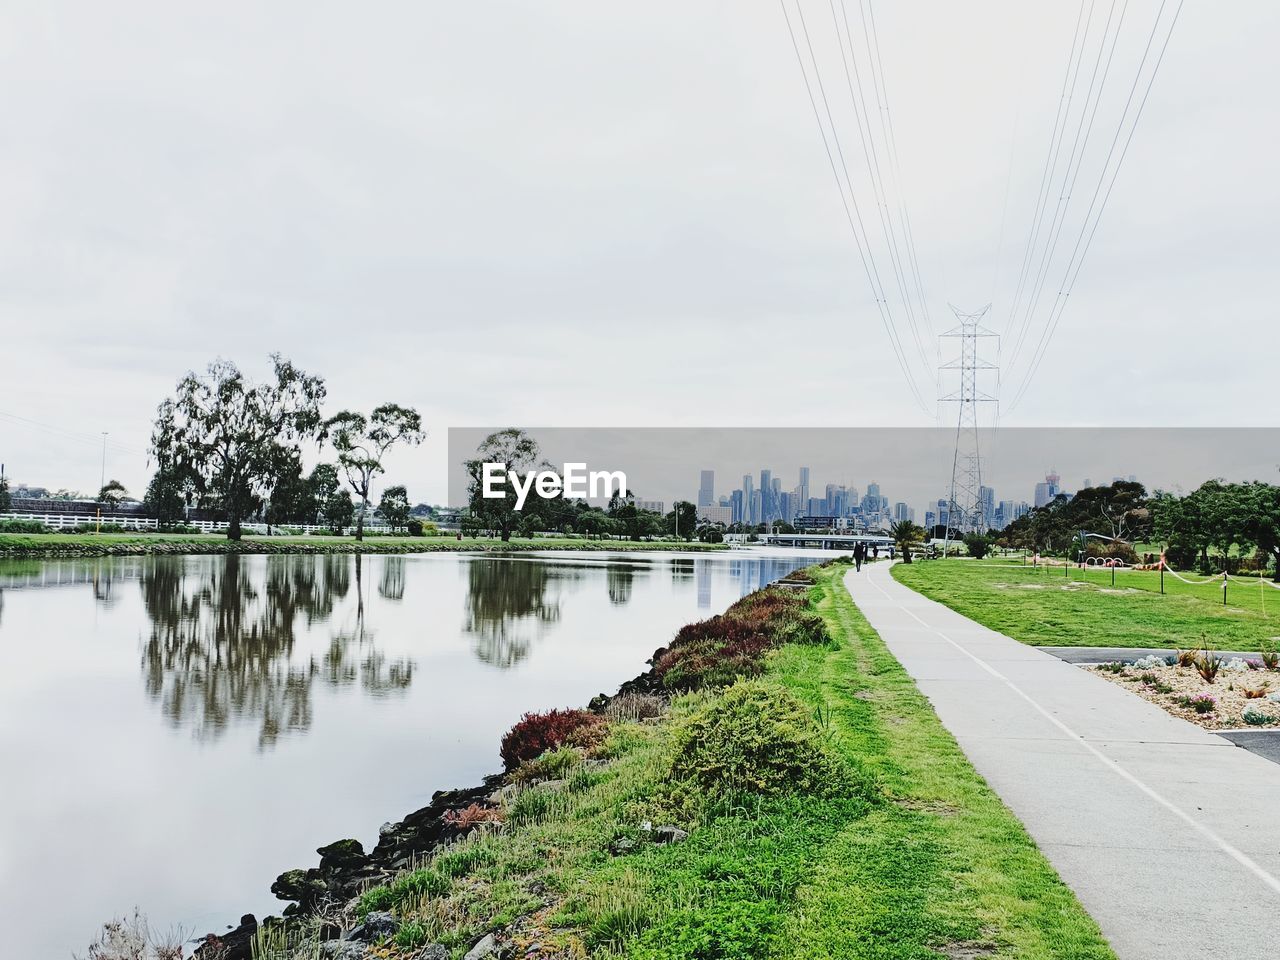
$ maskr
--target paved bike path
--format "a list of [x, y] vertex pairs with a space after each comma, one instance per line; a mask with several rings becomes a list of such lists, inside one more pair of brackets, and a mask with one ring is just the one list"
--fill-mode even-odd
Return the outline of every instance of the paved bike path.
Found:
[[889, 564], [870, 564], [844, 580], [859, 608], [920, 688], [981, 775], [1011, 809], [1100, 926], [1121, 960], [1203, 960], [1207, 957], [1258, 960], [1280, 957], [1280, 936], [1274, 919], [1280, 915], [1280, 767], [1178, 718], [1099, 676], [988, 629], [892, 579]]

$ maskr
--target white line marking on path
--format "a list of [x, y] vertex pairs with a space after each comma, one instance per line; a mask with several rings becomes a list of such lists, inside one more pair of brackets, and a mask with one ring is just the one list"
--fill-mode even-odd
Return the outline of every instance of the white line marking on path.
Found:
[[1224, 839], [1100, 751], [997, 670], [895, 599], [881, 587], [873, 575], [867, 579], [888, 601], [969, 658], [981, 668], [1004, 684], [1071, 739], [1075, 741], [1105, 766], [1182, 820], [1213, 843], [1222, 851], [1248, 870], [1275, 892], [1280, 895], [1280, 881], [1256, 861]]

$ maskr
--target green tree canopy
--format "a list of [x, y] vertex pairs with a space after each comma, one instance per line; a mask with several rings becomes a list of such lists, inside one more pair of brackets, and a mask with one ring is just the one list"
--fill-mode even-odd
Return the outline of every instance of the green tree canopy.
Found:
[[323, 426], [323, 435], [329, 439], [338, 455], [338, 463], [353, 491], [360, 500], [361, 507], [356, 522], [356, 540], [362, 540], [364, 519], [369, 506], [370, 490], [374, 479], [385, 472], [384, 462], [387, 452], [397, 443], [419, 444], [425, 437], [420, 414], [414, 409], [389, 403], [376, 407], [369, 416], [354, 411], [343, 411], [328, 419]]
[[384, 490], [379, 504], [378, 511], [386, 522], [394, 528], [404, 528], [408, 523], [411, 507], [405, 486], [401, 485], [388, 487]]
[[282, 448], [297, 448], [300, 441], [314, 436], [320, 427], [320, 405], [325, 395], [324, 381], [308, 375], [277, 354], [272, 356], [273, 377], [262, 383], [249, 382], [231, 361], [216, 360], [203, 376], [190, 372], [179, 381], [174, 396], [161, 402], [150, 443], [160, 472], [190, 485], [203, 503], [215, 503], [226, 514], [229, 540], [241, 539], [241, 523], [277, 474]]

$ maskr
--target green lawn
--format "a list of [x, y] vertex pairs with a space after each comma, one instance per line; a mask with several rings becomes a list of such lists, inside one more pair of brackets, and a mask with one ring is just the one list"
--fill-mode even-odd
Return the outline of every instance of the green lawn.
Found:
[[[1199, 585], [1184, 584], [1171, 575], [1165, 575], [1165, 595], [1160, 594], [1160, 574], [1155, 571], [1116, 570], [1114, 588], [1110, 570], [1073, 568], [1022, 566], [1017, 559], [990, 559], [982, 561], [952, 560], [895, 565], [892, 573], [899, 581], [985, 625], [1022, 642], [1036, 645], [1189, 648], [1205, 642], [1219, 649], [1257, 651], [1261, 643], [1280, 634], [1280, 591], [1262, 582], [1229, 583], [1225, 607], [1220, 581]], [[1194, 581], [1205, 578], [1183, 574]]]
[[[770, 658], [766, 674], [809, 705], [834, 748], [877, 783], [873, 796], [760, 798], [689, 823], [689, 838], [664, 847], [643, 842], [623, 857], [607, 852], [617, 837], [635, 836], [638, 821], [659, 817], [673, 724], [722, 694], [705, 692], [678, 697], [666, 718], [656, 723], [615, 723], [609, 744], [609, 764], [593, 769], [567, 749], [544, 759], [564, 785], [553, 792], [537, 787], [516, 797], [503, 832], [473, 836], [366, 895], [367, 907], [392, 908], [404, 921], [393, 956], [407, 956], [423, 942], [444, 942], [456, 959], [486, 930], [504, 924], [517, 940], [517, 956], [533, 941], [559, 956], [656, 960], [860, 960], [931, 960], [963, 956], [1017, 957], [1026, 960], [1115, 960], [1097, 928], [1016, 820], [978, 776], [922, 695], [855, 607], [841, 581], [845, 565], [813, 570], [818, 581], [809, 594], [834, 639], [827, 647], [787, 645]], [[299, 953], [263, 951], [259, 957], [298, 957]]]
[[726, 545], [676, 541], [589, 540], [565, 537], [517, 538], [505, 543], [496, 538], [466, 537], [368, 537], [360, 543], [351, 536], [256, 536], [247, 534], [237, 543], [229, 542], [223, 534], [112, 533], [95, 534], [0, 534], [0, 556], [21, 557], [80, 555], [84, 556], [149, 553], [339, 553], [343, 552], [408, 553], [451, 551], [606, 550], [615, 551], [718, 550], [727, 549]]

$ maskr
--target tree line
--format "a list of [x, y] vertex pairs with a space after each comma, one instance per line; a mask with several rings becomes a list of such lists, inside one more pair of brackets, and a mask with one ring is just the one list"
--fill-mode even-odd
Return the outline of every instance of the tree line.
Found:
[[[243, 522], [258, 515], [269, 524], [320, 523], [340, 532], [354, 523], [356, 539], [362, 539], [374, 481], [385, 472], [385, 459], [393, 446], [419, 444], [425, 437], [421, 417], [415, 409], [387, 402], [366, 413], [346, 409], [327, 417], [321, 412], [327, 389], [322, 378], [308, 374], [278, 354], [272, 354], [272, 376], [261, 382], [250, 381], [231, 361], [219, 359], [209, 365], [204, 374], [188, 373], [179, 381], [174, 394], [159, 405], [151, 439], [151, 451], [158, 465], [143, 500], [162, 524], [180, 523], [190, 503], [226, 518], [228, 539], [239, 541]], [[409, 500], [403, 485], [385, 489], [378, 509], [393, 526], [408, 522]], [[303, 445], [331, 446], [335, 462], [320, 462], [304, 477], [302, 459]]]
[[1157, 542], [1168, 561], [1175, 566], [1210, 571], [1250, 569], [1275, 571], [1280, 580], [1280, 486], [1259, 481], [1229, 482], [1215, 478], [1184, 495], [1158, 490], [1149, 496], [1143, 484], [1126, 480], [1080, 490], [1073, 496], [1063, 494], [1011, 523], [992, 538], [998, 546], [1075, 556], [1081, 553], [1137, 560], [1134, 543]]
[[535, 532], [550, 531], [603, 538], [624, 538], [636, 541], [658, 537], [678, 536], [688, 541], [696, 537], [708, 542], [723, 540], [723, 532], [713, 525], [698, 522], [696, 505], [678, 500], [666, 514], [639, 508], [633, 490], [621, 497], [615, 492], [606, 507], [597, 507], [581, 499], [529, 497], [520, 510], [516, 510], [516, 495], [509, 485], [504, 485], [502, 497], [482, 497], [482, 468], [484, 463], [500, 463], [508, 471], [524, 476], [530, 471], [554, 471], [552, 465], [544, 460], [538, 442], [523, 430], [508, 428], [489, 435], [477, 448], [475, 457], [465, 462], [468, 478], [468, 510], [461, 520], [464, 532], [474, 534], [489, 533], [509, 542], [513, 535], [528, 536]]

